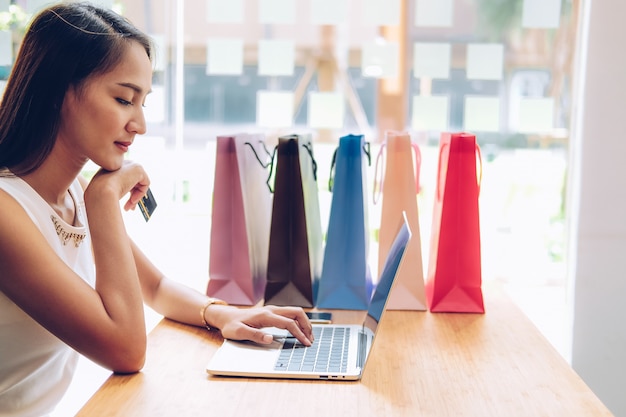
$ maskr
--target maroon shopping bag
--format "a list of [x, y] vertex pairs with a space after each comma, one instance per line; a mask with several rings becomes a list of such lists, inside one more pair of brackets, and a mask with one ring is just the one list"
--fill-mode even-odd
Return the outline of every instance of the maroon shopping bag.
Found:
[[269, 228], [271, 213], [271, 193], [266, 184], [268, 174], [269, 154], [265, 148], [263, 136], [258, 135], [241, 134], [233, 136], [221, 136], [217, 138], [217, 144], [211, 225], [209, 268], [209, 279], [206, 294], [236, 305], [254, 305], [263, 298], [266, 280]]
[[322, 261], [322, 234], [316, 173], [316, 166], [310, 136], [292, 135], [280, 137], [276, 148], [274, 192], [271, 220], [265, 304], [313, 307], [316, 296], [314, 289], [321, 275]]

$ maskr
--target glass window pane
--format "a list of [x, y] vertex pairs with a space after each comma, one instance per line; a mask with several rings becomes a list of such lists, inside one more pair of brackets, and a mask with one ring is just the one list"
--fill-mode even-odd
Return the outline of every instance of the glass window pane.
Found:
[[289, 40], [260, 40], [258, 46], [258, 74], [266, 76], [290, 76], [294, 74], [295, 51], [295, 46], [293, 41]]
[[469, 44], [467, 47], [467, 76], [469, 79], [490, 80], [501, 80], [503, 75], [504, 53], [503, 45], [499, 44]]
[[522, 28], [558, 28], [561, 14], [561, 0], [523, 0]]
[[416, 0], [415, 13], [415, 25], [422, 27], [448, 27], [452, 26], [453, 20], [453, 0]]
[[312, 128], [333, 129], [341, 129], [344, 123], [345, 111], [345, 99], [343, 94], [331, 92], [311, 92], [309, 95], [309, 109], [308, 126]]
[[210, 39], [207, 46], [208, 50], [207, 69], [207, 75], [240, 75], [243, 70], [243, 41], [240, 39]]
[[311, 9], [310, 10], [311, 23], [315, 25], [339, 25], [347, 23], [347, 10], [348, 4], [347, 0], [310, 0]]
[[244, 7], [243, 0], [230, 0], [226, 1], [220, 0], [206, 0], [207, 6], [206, 8], [207, 12], [207, 21], [210, 23], [243, 23], [243, 15]]
[[362, 50], [362, 72], [365, 77], [384, 78], [396, 78], [398, 69], [398, 55], [399, 51], [397, 43], [385, 43], [376, 42], [364, 44]]
[[440, 96], [413, 96], [412, 121], [412, 129], [416, 131], [436, 131], [434, 132], [448, 131], [449, 98]]
[[495, 132], [499, 131], [500, 109], [500, 98], [478, 97], [466, 97], [465, 102], [465, 113], [464, 118], [465, 122], [464, 129], [471, 132]]
[[365, 0], [361, 8], [363, 15], [363, 24], [367, 25], [384, 26], [392, 26], [400, 24], [400, 0]]
[[259, 5], [259, 22], [265, 24], [295, 24], [296, 0], [260, 0]]
[[293, 93], [289, 92], [259, 91], [257, 94], [257, 125], [261, 127], [272, 128], [286, 128], [292, 126], [294, 99]]
[[430, 78], [440, 78], [444, 79], [449, 78], [450, 74], [451, 50], [451, 45], [448, 43], [428, 43], [416, 42], [414, 45], [414, 62], [413, 66], [414, 72], [414, 76], [417, 78], [425, 77]]

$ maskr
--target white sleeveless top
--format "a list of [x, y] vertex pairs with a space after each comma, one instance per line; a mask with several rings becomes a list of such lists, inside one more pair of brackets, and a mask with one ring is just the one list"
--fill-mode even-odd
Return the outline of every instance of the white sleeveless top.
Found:
[[[41, 416], [51, 412], [63, 396], [74, 374], [79, 355], [67, 345], [49, 332], [24, 312], [0, 291], [0, 417], [11, 416]], [[41, 196], [24, 181], [17, 177], [0, 177], [0, 188], [15, 198], [22, 206], [61, 259], [80, 276], [93, 287], [95, 283], [95, 265], [92, 253], [82, 187], [76, 179], [69, 190], [76, 206], [76, 227], [68, 224], [60, 218]], [[80, 240], [80, 236], [85, 236], [81, 243], [76, 246], [76, 240]]]

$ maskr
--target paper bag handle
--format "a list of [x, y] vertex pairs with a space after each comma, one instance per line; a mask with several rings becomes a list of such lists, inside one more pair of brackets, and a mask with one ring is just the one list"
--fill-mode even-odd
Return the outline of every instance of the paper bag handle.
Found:
[[[383, 152], [383, 148], [386, 147], [386, 142], [382, 144], [376, 159], [375, 168], [373, 191], [373, 201], [376, 205], [383, 190], [384, 170], [384, 166], [381, 170], [380, 179], [378, 176], [379, 159]], [[420, 183], [421, 157], [421, 152], [418, 145], [415, 143], [411, 142], [411, 146], [415, 157], [414, 172], [414, 176], [416, 188], [416, 194], [419, 194], [420, 187]], [[382, 163], [384, 164], [384, 158]], [[378, 190], [376, 189], [378, 184]]]
[[418, 145], [415, 143], [411, 143], [415, 157], [415, 171], [414, 175], [416, 188], [416, 194], [419, 194], [420, 188], [420, 174], [422, 158], [421, 157], [421, 152]]
[[[479, 168], [477, 180], [478, 191], [478, 195], [480, 195], [482, 179], [483, 172], [483, 168], [482, 155], [479, 147], [477, 143], [475, 146], [475, 153], [477, 157], [479, 164]], [[447, 143], [442, 145], [440, 149], [437, 175], [437, 179], [436, 196], [438, 201], [441, 200], [441, 188], [440, 184], [441, 162], [444, 148], [450, 145]]]
[[[372, 195], [373, 193], [373, 203], [377, 205], [381, 192], [382, 194], [382, 184], [383, 178], [384, 166], [381, 169], [380, 179], [379, 177], [378, 170], [379, 166], [380, 158], [386, 145], [386, 142], [382, 143], [379, 151], [377, 155], [375, 164], [374, 181]], [[384, 157], [382, 164], [384, 165]]]
[[478, 195], [480, 195], [481, 187], [483, 172], [483, 167], [482, 156], [480, 148], [478, 144], [476, 144], [476, 149], [475, 147], [477, 157], [479, 164], [479, 173], [477, 181], [478, 191]]
[[[339, 147], [334, 150], [331, 162], [330, 172], [328, 184], [328, 189], [331, 193], [333, 189], [334, 180], [334, 176], [336, 161], [337, 154]], [[362, 148], [367, 157], [368, 161], [368, 166], [371, 166], [371, 151], [369, 142], [365, 142]]]
[[263, 168], [268, 168], [272, 162], [273, 156], [269, 151], [265, 145], [264, 141], [259, 140], [259, 142], [262, 146], [265, 152], [270, 159], [267, 163], [263, 163], [261, 160], [254, 147], [251, 142], [245, 142], [244, 145], [248, 145], [254, 154], [255, 157], [259, 163]]
[[268, 163], [269, 167], [269, 172], [268, 176], [266, 180], [266, 184], [269, 190], [273, 195], [274, 191], [270, 185], [271, 179], [274, 173], [275, 159], [278, 146], [279, 145], [275, 145], [273, 150], [270, 156], [270, 162]]
[[308, 143], [301, 144], [307, 151], [311, 159], [314, 180], [317, 181], [317, 163], [313, 155], [312, 146]]
[[[271, 158], [268, 164], [270, 168], [269, 174], [267, 179], [266, 184], [271, 193], [275, 193], [270, 184], [270, 181], [274, 173], [275, 159], [278, 147], [276, 144], [271, 155]], [[306, 149], [310, 157], [311, 157], [313, 174], [314, 180], [317, 181], [317, 163], [313, 155], [312, 148], [310, 144], [302, 144], [302, 147]], [[267, 152], [269, 156], [271, 153]]]

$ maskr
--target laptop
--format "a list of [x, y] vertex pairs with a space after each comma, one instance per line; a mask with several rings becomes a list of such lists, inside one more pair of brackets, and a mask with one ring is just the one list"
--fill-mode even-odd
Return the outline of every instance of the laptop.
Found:
[[209, 374], [217, 376], [231, 376], [286, 379], [313, 379], [349, 381], [360, 380], [376, 336], [376, 331], [385, 311], [385, 307], [411, 235], [405, 212], [401, 224], [384, 264], [383, 270], [369, 305], [367, 314], [362, 325], [343, 325], [327, 324], [313, 325], [315, 340], [312, 346], [307, 347], [298, 342], [290, 333], [282, 329], [270, 328], [264, 330], [274, 335], [274, 341], [267, 346], [247, 341], [225, 340], [210, 360], [206, 368]]

